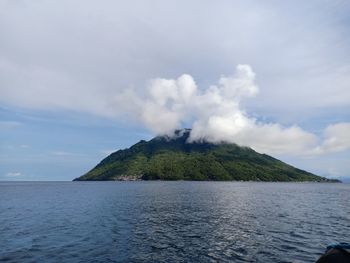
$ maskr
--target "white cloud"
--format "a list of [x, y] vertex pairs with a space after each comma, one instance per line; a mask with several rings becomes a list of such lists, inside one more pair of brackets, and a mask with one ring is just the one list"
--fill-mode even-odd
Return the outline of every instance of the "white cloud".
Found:
[[67, 157], [72, 156], [75, 157], [73, 156], [77, 157], [75, 156], [80, 156], [83, 154], [69, 152], [65, 151], [51, 151], [50, 154], [54, 156]]
[[349, 128], [347, 123], [330, 126], [325, 130], [325, 139], [322, 146], [318, 145], [319, 138], [314, 134], [304, 130], [298, 126], [284, 127], [277, 123], [263, 123], [250, 116], [242, 110], [240, 104], [242, 99], [256, 96], [259, 90], [255, 82], [255, 75], [249, 65], [238, 65], [234, 75], [220, 77], [217, 85], [213, 85], [206, 89], [199, 89], [190, 75], [183, 75], [176, 79], [153, 79], [144, 94], [139, 94], [135, 91], [129, 90], [124, 94], [119, 95], [119, 99], [128, 105], [135, 117], [156, 134], [164, 134], [171, 135], [175, 129], [181, 128], [184, 123], [192, 123], [190, 141], [203, 140], [216, 143], [224, 141], [251, 147], [260, 152], [278, 154], [314, 154], [318, 152], [325, 153], [349, 149]]
[[344, 151], [348, 149], [350, 149], [350, 123], [336, 123], [338, 124], [329, 125], [324, 131], [324, 136], [323, 134], [324, 139], [322, 144], [315, 149], [314, 149], [313, 153], [317, 154], [321, 154], [331, 152], [337, 152]]
[[19, 172], [9, 172], [4, 176], [9, 177], [19, 177], [23, 176], [23, 174]]

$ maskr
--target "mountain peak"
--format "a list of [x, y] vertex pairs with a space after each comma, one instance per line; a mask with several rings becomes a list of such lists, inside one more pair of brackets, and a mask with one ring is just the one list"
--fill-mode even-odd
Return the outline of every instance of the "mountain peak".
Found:
[[174, 131], [174, 136], [158, 136], [148, 141], [141, 141], [126, 149], [117, 151], [113, 153], [104, 159], [94, 168], [84, 175], [74, 180], [155, 180], [225, 180], [230, 181], [234, 180], [255, 181], [330, 181], [327, 179], [296, 168], [265, 154], [258, 153], [247, 147], [241, 147], [237, 145], [224, 143], [218, 144], [203, 142], [198, 142], [188, 143], [191, 129], [183, 129]]
[[161, 135], [154, 138], [157, 139], [163, 139], [167, 140], [167, 141], [180, 139], [185, 140], [187, 141], [190, 136], [191, 130], [192, 129], [186, 128], [182, 129], [179, 129], [175, 130], [172, 134], [168, 135]]

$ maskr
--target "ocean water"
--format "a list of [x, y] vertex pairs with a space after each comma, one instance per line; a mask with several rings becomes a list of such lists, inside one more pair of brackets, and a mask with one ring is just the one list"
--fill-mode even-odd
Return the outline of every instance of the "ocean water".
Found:
[[298, 183], [210, 182], [158, 182], [0, 182], [0, 262], [11, 262], [315, 262], [329, 243], [350, 241], [350, 184]]

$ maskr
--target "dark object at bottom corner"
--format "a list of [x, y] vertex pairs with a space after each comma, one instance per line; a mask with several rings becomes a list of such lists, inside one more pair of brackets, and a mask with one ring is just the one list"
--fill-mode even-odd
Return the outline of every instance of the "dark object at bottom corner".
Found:
[[341, 243], [337, 244], [328, 246], [326, 252], [318, 259], [316, 263], [350, 263], [350, 244], [344, 243]]

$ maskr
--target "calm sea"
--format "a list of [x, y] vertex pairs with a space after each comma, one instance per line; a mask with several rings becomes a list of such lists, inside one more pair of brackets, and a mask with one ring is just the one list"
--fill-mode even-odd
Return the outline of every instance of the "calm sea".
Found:
[[350, 241], [350, 184], [294, 183], [210, 182], [0, 182], [0, 261], [11, 262], [315, 262], [329, 243]]

